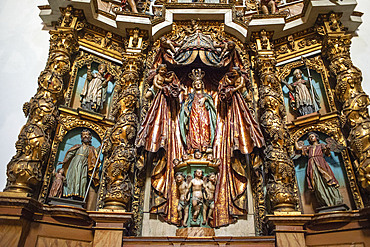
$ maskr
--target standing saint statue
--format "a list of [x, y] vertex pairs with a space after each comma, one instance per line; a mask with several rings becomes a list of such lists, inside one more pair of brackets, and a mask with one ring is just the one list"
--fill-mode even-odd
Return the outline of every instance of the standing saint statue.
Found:
[[320, 206], [324, 207], [327, 206], [335, 206], [343, 203], [343, 198], [338, 189], [339, 187], [339, 183], [335, 177], [333, 172], [328, 164], [324, 158], [324, 155], [330, 156], [330, 151], [340, 152], [343, 147], [341, 147], [332, 139], [327, 137], [326, 142], [329, 144], [319, 143], [318, 135], [314, 132], [308, 133], [308, 140], [311, 145], [305, 146], [302, 141], [294, 143], [296, 150], [301, 151], [303, 155], [308, 156], [308, 162], [306, 171], [306, 175], [307, 183], [309, 190], [313, 192]]
[[304, 80], [302, 76], [303, 72], [299, 69], [296, 69], [293, 73], [294, 78], [293, 83], [289, 84], [285, 81], [282, 82], [286, 85], [290, 92], [289, 93], [290, 103], [293, 109], [297, 111], [300, 116], [301, 116], [316, 112], [320, 109], [320, 102], [319, 97], [316, 91], [311, 84], [310, 81]]
[[101, 63], [98, 67], [98, 73], [92, 73], [91, 68], [91, 63], [87, 67], [87, 78], [84, 85], [83, 90], [80, 95], [81, 106], [83, 109], [90, 110], [95, 112], [99, 112], [103, 109], [104, 103], [106, 99], [106, 93], [108, 82], [111, 76], [106, 74], [106, 65]]
[[[98, 157], [98, 152], [96, 148], [91, 145], [92, 140], [92, 136], [90, 130], [84, 129], [81, 133], [81, 140], [82, 144], [77, 144], [68, 150], [63, 161], [58, 163], [63, 163], [63, 168], [66, 172], [66, 186], [64, 187], [63, 194], [64, 197], [70, 197], [80, 199], [84, 198], [86, 191], [89, 176], [91, 177], [94, 166]], [[96, 191], [92, 188], [90, 188], [89, 193], [88, 204], [93, 202], [93, 197], [96, 197]], [[99, 179], [98, 172], [96, 172], [93, 180], [93, 184], [96, 188], [99, 183]]]
[[192, 86], [193, 84], [194, 91], [188, 95], [182, 105], [180, 113], [180, 125], [181, 137], [187, 148], [188, 153], [193, 153], [196, 149], [204, 153], [209, 148], [211, 148], [214, 140], [216, 124], [216, 110], [211, 96], [204, 92], [204, 84], [202, 80], [205, 74], [201, 69], [193, 69], [192, 72], [189, 76], [193, 81]]
[[178, 172], [175, 174], [176, 180], [177, 188], [179, 192], [179, 200], [177, 209], [178, 211], [179, 217], [180, 223], [179, 221], [179, 226], [185, 226], [187, 225], [188, 215], [189, 204], [189, 200], [187, 199], [189, 190], [189, 184], [185, 180], [185, 176], [182, 172]]

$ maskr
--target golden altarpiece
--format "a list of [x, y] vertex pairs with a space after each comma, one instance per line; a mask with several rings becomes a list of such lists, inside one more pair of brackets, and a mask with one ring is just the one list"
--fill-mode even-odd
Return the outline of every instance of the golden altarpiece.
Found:
[[39, 6], [45, 28], [50, 30], [50, 47], [46, 66], [39, 76], [37, 93], [22, 107], [28, 122], [21, 129], [16, 145], [16, 153], [7, 165], [7, 186], [0, 195], [0, 246], [144, 246], [154, 244], [161, 246], [199, 245], [212, 246], [230, 245], [249, 246], [367, 246], [370, 241], [370, 133], [369, 98], [362, 89], [362, 72], [352, 63], [350, 53], [351, 39], [361, 21], [361, 13], [354, 11], [356, 0], [246, 0], [242, 1], [222, 0], [189, 1], [185, 0], [131, 0], [59, 1], [49, 0], [49, 5]]

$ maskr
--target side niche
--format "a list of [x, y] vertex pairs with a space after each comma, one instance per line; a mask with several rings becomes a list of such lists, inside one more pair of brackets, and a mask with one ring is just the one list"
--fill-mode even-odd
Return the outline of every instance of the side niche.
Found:
[[280, 74], [282, 82], [282, 90], [287, 116], [287, 121], [289, 122], [314, 115], [323, 115], [333, 111], [335, 106], [334, 105], [331, 93], [328, 90], [329, 86], [326, 71], [323, 65], [321, 66], [321, 60], [317, 58], [306, 59], [304, 60], [298, 61], [286, 65], [280, 69]]
[[[94, 62], [91, 65], [91, 73], [93, 78], [88, 78], [88, 65], [86, 65], [81, 68], [79, 68], [77, 73], [74, 90], [72, 97], [70, 106], [75, 109], [80, 108], [98, 113], [103, 115], [107, 115], [110, 110], [113, 97], [114, 87], [114, 83], [111, 78], [111, 76], [103, 66], [107, 67], [105, 64], [101, 64]], [[95, 82], [92, 80], [100, 80]], [[105, 71], [102, 73], [98, 71]]]
[[347, 210], [354, 207], [349, 192], [349, 184], [345, 174], [344, 161], [341, 151], [345, 148], [327, 135], [323, 133], [315, 131], [304, 134], [295, 144], [295, 155], [293, 159], [295, 168], [298, 187], [300, 200], [303, 213], [308, 214], [318, 212], [329, 212], [335, 210]]
[[97, 165], [97, 168], [94, 174], [90, 189], [86, 199], [86, 208], [89, 210], [96, 210], [96, 204], [99, 187], [99, 183], [101, 172], [101, 160], [103, 160], [103, 155], [100, 155], [98, 162], [97, 157], [99, 153], [99, 148], [101, 144], [101, 141], [98, 135], [93, 131], [87, 128], [78, 127], [71, 130], [64, 136], [63, 140], [59, 145], [54, 164], [54, 169], [50, 183], [50, 187], [48, 195], [48, 200], [50, 204], [62, 205], [67, 204], [75, 204], [70, 201], [82, 202], [85, 196], [88, 185], [95, 165]]

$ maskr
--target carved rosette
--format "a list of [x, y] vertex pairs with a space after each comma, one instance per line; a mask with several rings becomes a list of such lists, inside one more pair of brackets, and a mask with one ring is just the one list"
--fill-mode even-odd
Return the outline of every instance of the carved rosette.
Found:
[[137, 132], [138, 118], [136, 112], [138, 105], [139, 94], [138, 85], [140, 63], [140, 59], [136, 58], [125, 58], [123, 70], [115, 88], [115, 97], [113, 100], [113, 105], [112, 114], [116, 121], [115, 125], [109, 130], [108, 138], [104, 146], [103, 151], [105, 158], [105, 167], [103, 177], [105, 183], [103, 197], [104, 208], [118, 210], [131, 211], [131, 206], [133, 194], [134, 166], [136, 159], [136, 151], [134, 144]]
[[370, 102], [369, 97], [364, 92], [361, 85], [362, 81], [362, 74], [360, 70], [352, 64], [350, 55], [351, 35], [345, 34], [344, 29], [340, 21], [340, 14], [335, 13], [331, 13], [327, 15], [323, 15], [318, 18], [318, 25], [316, 29], [319, 34], [324, 36], [323, 51], [330, 63], [329, 67], [331, 72], [336, 78], [336, 85], [335, 90], [337, 100], [342, 104], [341, 119], [344, 127], [349, 130], [348, 137], [348, 145], [356, 160], [355, 164], [357, 171], [357, 176], [360, 186], [370, 194], [370, 119], [368, 109]]
[[51, 146], [51, 136], [55, 129], [58, 118], [58, 113], [57, 106], [63, 94], [64, 83], [63, 78], [70, 70], [70, 56], [79, 49], [76, 37], [76, 30], [83, 27], [78, 20], [80, 12], [68, 7], [63, 13], [63, 17], [56, 30], [50, 31], [50, 48], [49, 55], [46, 67], [41, 73], [38, 79], [38, 89], [36, 95], [28, 102], [24, 103], [23, 110], [28, 120], [21, 130], [16, 143], [16, 153], [7, 166], [7, 184], [5, 191], [29, 193], [34, 193], [35, 189], [42, 180], [42, 175]]
[[272, 211], [294, 211], [297, 202], [294, 193], [295, 173], [293, 163], [289, 157], [287, 149], [287, 142], [288, 137], [287, 130], [284, 120], [285, 112], [281, 95], [280, 82], [277, 76], [276, 67], [276, 60], [272, 45], [270, 43], [270, 34], [263, 30], [258, 34], [254, 34], [255, 43], [252, 48], [256, 54], [255, 59], [255, 64], [260, 78], [259, 93], [260, 121], [266, 144], [266, 149], [264, 150], [265, 168], [265, 172], [267, 175], [267, 194], [270, 204]]

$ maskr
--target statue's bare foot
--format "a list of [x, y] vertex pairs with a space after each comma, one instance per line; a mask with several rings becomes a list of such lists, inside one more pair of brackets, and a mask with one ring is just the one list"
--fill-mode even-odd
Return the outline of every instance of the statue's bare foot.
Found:
[[188, 226], [187, 225], [185, 222], [181, 225], [184, 227]]
[[204, 219], [202, 223], [204, 226], [206, 223], [206, 221]]

